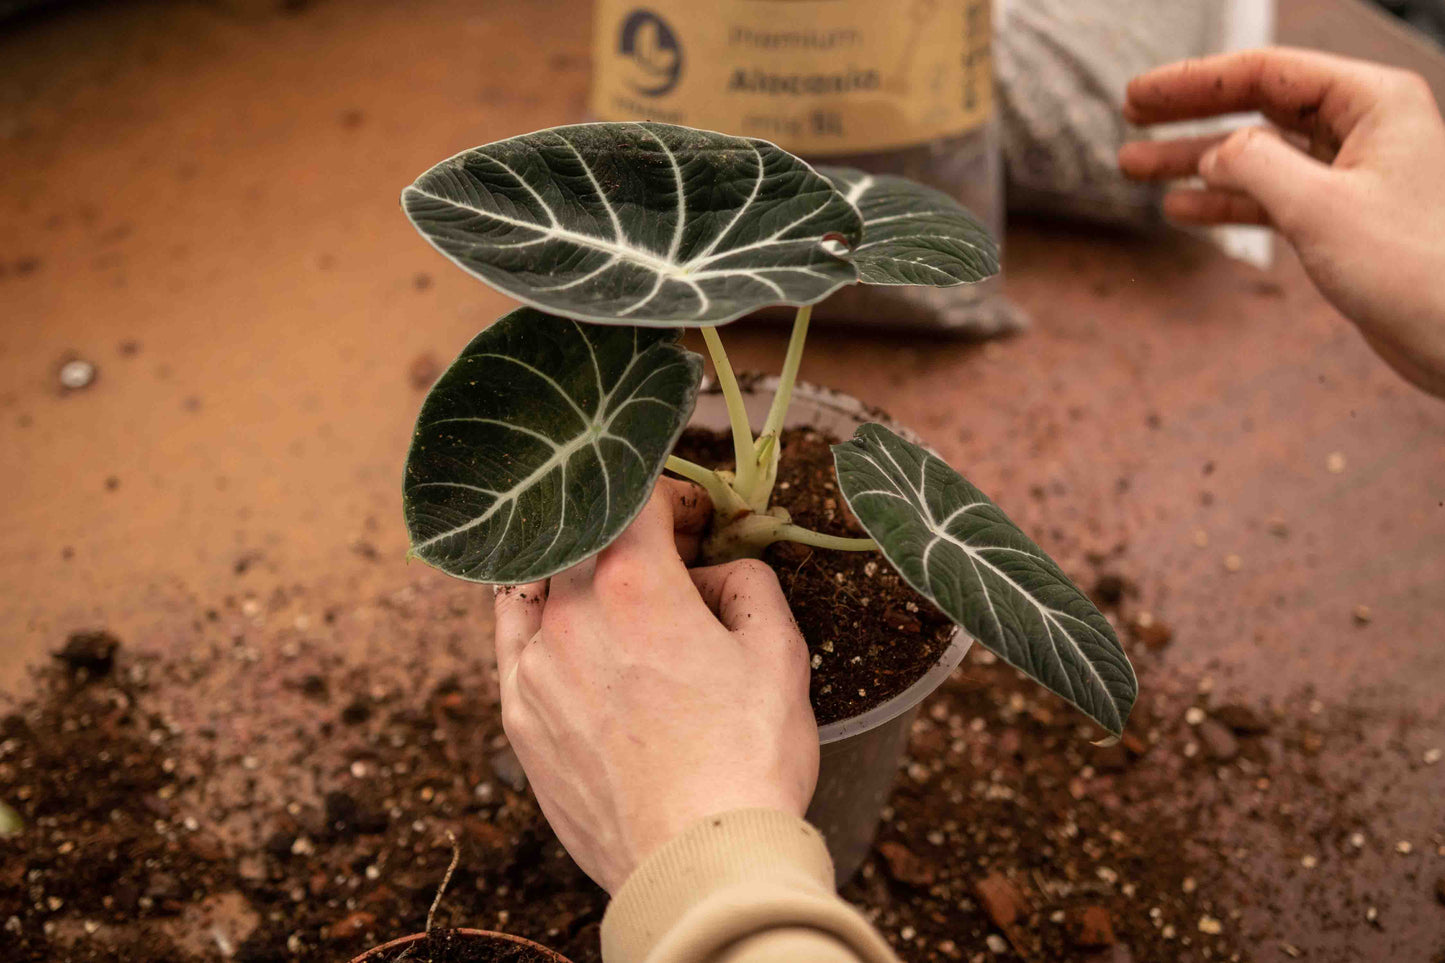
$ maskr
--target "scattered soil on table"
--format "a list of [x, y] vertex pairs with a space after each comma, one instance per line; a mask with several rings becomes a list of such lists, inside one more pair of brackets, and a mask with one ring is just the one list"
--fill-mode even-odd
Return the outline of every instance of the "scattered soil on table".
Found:
[[448, 929], [434, 929], [422, 940], [408, 943], [366, 959], [366, 963], [552, 963], [552, 959], [530, 947], [500, 940], [476, 937]]
[[[187, 656], [165, 662], [139, 657], [111, 637], [96, 651], [78, 644], [38, 672], [32, 694], [0, 722], [0, 799], [17, 809], [25, 828], [0, 842], [0, 939], [6, 963], [202, 963], [340, 963], [398, 936], [420, 931], [457, 846], [460, 861], [437, 911], [436, 925], [504, 931], [531, 939], [581, 963], [596, 963], [605, 895], [570, 861], [538, 810], [500, 726], [492, 674], [476, 660], [468, 588], [446, 586], [356, 604], [406, 658], [343, 664], [324, 635], [304, 642], [268, 626], [261, 645], [245, 632], [293, 619], [285, 597], [205, 611]], [[1371, 833], [1371, 812], [1347, 801], [1358, 793], [1331, 776], [1330, 755], [1354, 751], [1361, 722], [1310, 706], [1215, 705], [1201, 680], [1181, 679], [1138, 642], [1131, 643], [1144, 694], [1123, 742], [1108, 748], [1088, 744], [1092, 729], [1081, 716], [980, 649], [923, 706], [875, 847], [845, 891], [909, 963], [978, 963], [996, 958], [1077, 963], [1165, 963], [1298, 958], [1302, 951], [1247, 925], [1246, 914], [1283, 912], [1276, 888], [1304, 872], [1327, 897], [1309, 910], [1320, 926], [1341, 926], [1370, 912], [1387, 921], [1393, 888], [1432, 887], [1437, 874], [1415, 872], [1420, 850], [1445, 856], [1445, 837], [1417, 841], [1416, 858]], [[1394, 861], [1392, 889], [1353, 896], [1332, 891], [1360, 858]], [[459, 640], [455, 649], [428, 647], [437, 636]], [[1255, 884], [1241, 888], [1241, 867], [1248, 862]]]
[[[898, 576], [880, 553], [820, 550], [790, 542], [776, 543], [764, 557], [775, 570], [812, 656], [811, 697], [819, 725], [858, 715], [906, 689], [936, 663], [954, 631], [951, 621]], [[831, 445], [840, 439], [809, 429], [785, 429], [773, 504], [787, 508], [795, 523], [812, 530], [847, 537], [867, 536], [838, 493]], [[687, 429], [675, 449], [680, 456], [710, 468], [733, 468], [731, 435], [702, 429]]]

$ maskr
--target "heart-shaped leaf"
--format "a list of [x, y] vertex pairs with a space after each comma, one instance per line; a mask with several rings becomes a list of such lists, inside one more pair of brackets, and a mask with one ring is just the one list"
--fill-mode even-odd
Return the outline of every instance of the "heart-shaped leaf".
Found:
[[853, 168], [819, 167], [818, 172], [828, 178], [860, 212], [864, 221], [863, 240], [847, 255], [859, 269], [859, 280], [866, 284], [948, 286], [980, 281], [997, 273], [999, 266], [998, 247], [987, 230], [948, 194], [898, 176], [866, 173]]
[[413, 554], [455, 576], [480, 582], [512, 584], [541, 579], [595, 554], [611, 543], [642, 510], [673, 446], [691, 415], [702, 373], [702, 358], [677, 344], [678, 332], [632, 327], [586, 325], [522, 307], [478, 334], [435, 384], [422, 406], [405, 468], [404, 507]]
[[1108, 621], [1045, 553], [1015, 526], [994, 503], [939, 458], [875, 423], [862, 425], [851, 440], [833, 446], [839, 486], [850, 508], [902, 577], [997, 656], [1073, 704], [1115, 736], [1121, 733], [1138, 691], [1134, 672]]
[[851, 263], [831, 252], [824, 240], [856, 245], [863, 231], [859, 212], [804, 162], [768, 142], [655, 123], [596, 123], [543, 130], [465, 151], [433, 167], [402, 193], [403, 207], [417, 230], [459, 266], [520, 301], [542, 309], [593, 322], [652, 326], [719, 325], [770, 304], [810, 305], [858, 277]]

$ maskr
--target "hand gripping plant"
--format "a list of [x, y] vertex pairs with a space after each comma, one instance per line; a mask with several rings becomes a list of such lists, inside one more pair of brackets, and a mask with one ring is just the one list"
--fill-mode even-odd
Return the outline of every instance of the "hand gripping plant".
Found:
[[[876, 423], [833, 448], [839, 490], [869, 538], [841, 538], [800, 528], [770, 502], [780, 455], [780, 439], [814, 304], [848, 283], [954, 285], [979, 281], [997, 271], [997, 248], [982, 227], [948, 196], [904, 179], [845, 169], [815, 169], [771, 143], [654, 123], [596, 124], [553, 128], [465, 151], [433, 167], [402, 193], [402, 206], [417, 230], [457, 265], [525, 304], [477, 335], [431, 389], [419, 416], [405, 472], [404, 505], [414, 555], [457, 578], [510, 585], [546, 578], [603, 550], [638, 515], [664, 468], [697, 483], [710, 494], [716, 516], [702, 553], [709, 564], [758, 555], [772, 542], [790, 540], [826, 549], [880, 552], [905, 580], [989, 650], [1076, 706], [1113, 735], [1120, 735], [1138, 690], [1134, 673], [1109, 623], [1059, 568], [991, 500], [932, 453]], [[753, 436], [717, 327], [770, 304], [799, 307], [777, 390], [760, 435]], [[737, 470], [714, 471], [670, 454], [694, 410], [703, 360], [679, 344], [681, 328], [700, 328], [730, 413]]]

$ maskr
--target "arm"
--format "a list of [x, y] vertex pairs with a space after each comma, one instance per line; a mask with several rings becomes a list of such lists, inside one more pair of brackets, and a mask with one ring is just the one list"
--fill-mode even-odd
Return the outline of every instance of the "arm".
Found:
[[1132, 123], [1149, 124], [1260, 110], [1279, 129], [1247, 128], [1222, 137], [1131, 143], [1120, 150], [1119, 161], [1124, 174], [1143, 181], [1201, 177], [1203, 188], [1176, 188], [1165, 197], [1165, 212], [1175, 220], [1198, 224], [1238, 223], [1272, 225], [1297, 249], [1303, 265], [1326, 298], [1358, 327], [1375, 351], [1398, 372], [1424, 390], [1445, 398], [1445, 205], [1445, 125], [1428, 85], [1417, 75], [1379, 65], [1302, 50], [1278, 48], [1223, 55], [1169, 65], [1135, 78], [1128, 87], [1125, 115]]
[[663, 479], [641, 517], [604, 553], [543, 583], [504, 589], [497, 595], [497, 648], [504, 725], [551, 825], [580, 866], [615, 897], [603, 926], [603, 953], [608, 963], [771, 963], [803, 959], [842, 963], [895, 963], [886, 942], [833, 891], [833, 869], [821, 837], [802, 820], [816, 781], [819, 745], [808, 694], [808, 653], [771, 569], [756, 560], [688, 571], [681, 555], [693, 556], [711, 508], [695, 486]]

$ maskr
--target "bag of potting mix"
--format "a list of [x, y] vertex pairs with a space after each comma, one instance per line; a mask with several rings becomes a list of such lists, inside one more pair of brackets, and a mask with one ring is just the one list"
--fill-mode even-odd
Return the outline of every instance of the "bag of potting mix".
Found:
[[[991, 59], [992, 23], [990, 0], [906, 0], [881, 6], [874, 0], [723, 0], [705, 5], [683, 0], [596, 0], [591, 113], [599, 120], [647, 119], [766, 139], [815, 162], [907, 176], [953, 195], [998, 237], [1002, 236], [1003, 207]], [[841, 291], [816, 309], [820, 320], [955, 331], [977, 336], [1015, 329], [1022, 318], [1002, 297], [999, 277], [979, 284], [948, 288], [855, 286]]]

